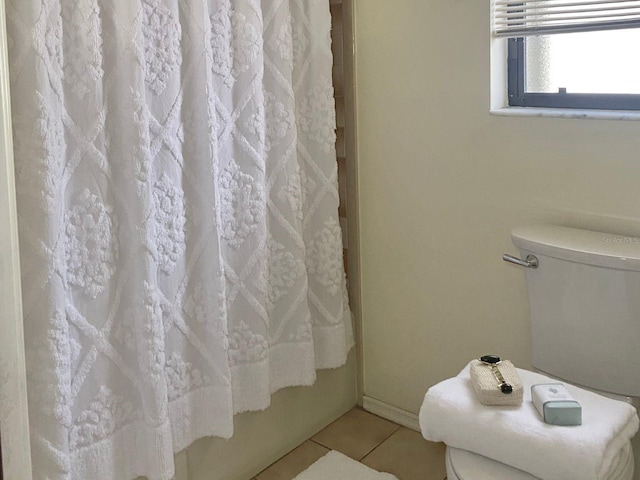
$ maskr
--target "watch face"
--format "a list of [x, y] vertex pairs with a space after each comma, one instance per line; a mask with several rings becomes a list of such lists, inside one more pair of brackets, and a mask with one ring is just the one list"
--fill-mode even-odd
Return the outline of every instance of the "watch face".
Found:
[[495, 355], [485, 355], [480, 358], [481, 362], [489, 364], [495, 364], [500, 363], [501, 360], [499, 356]]

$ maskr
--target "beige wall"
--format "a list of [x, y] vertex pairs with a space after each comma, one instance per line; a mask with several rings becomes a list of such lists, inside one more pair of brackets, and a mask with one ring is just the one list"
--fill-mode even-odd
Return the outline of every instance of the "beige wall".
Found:
[[489, 352], [498, 354], [525, 368], [530, 366], [528, 310], [523, 271], [500, 260], [503, 252], [516, 252], [510, 241], [510, 230], [517, 225], [544, 222], [637, 234], [640, 221], [640, 122], [545, 118], [501, 117], [489, 115], [490, 65], [489, 1], [461, 0], [357, 0], [355, 8], [361, 273], [365, 395], [415, 413], [428, 386], [456, 373], [472, 358]]

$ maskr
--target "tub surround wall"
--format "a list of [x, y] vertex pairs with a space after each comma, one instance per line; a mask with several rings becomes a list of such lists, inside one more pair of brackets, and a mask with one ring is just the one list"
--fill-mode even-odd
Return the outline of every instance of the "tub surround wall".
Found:
[[358, 401], [361, 405], [362, 391], [362, 346], [360, 263], [359, 204], [357, 163], [356, 120], [354, 41], [354, 0], [331, 0], [332, 26], [332, 46], [334, 57], [334, 82], [337, 117], [337, 138], [338, 178], [340, 201], [339, 215], [343, 232], [345, 271], [346, 269], [350, 303], [354, 319], [355, 350], [358, 375], [357, 380]]
[[246, 480], [252, 477], [349, 410], [355, 405], [355, 360], [352, 352], [346, 365], [340, 369], [318, 371], [318, 378], [314, 387], [297, 387], [284, 389], [276, 393], [272, 398], [272, 404], [267, 410], [237, 415], [234, 419], [235, 432], [231, 439], [207, 438], [199, 440], [177, 456], [178, 461], [184, 465], [183, 471], [188, 475], [175, 480]]

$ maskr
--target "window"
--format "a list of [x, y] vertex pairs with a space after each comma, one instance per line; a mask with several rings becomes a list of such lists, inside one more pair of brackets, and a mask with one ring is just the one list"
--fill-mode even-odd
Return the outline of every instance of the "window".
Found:
[[508, 38], [508, 97], [510, 106], [593, 109], [640, 110], [640, 57], [637, 52], [640, 41], [640, 0], [494, 0], [494, 35]]

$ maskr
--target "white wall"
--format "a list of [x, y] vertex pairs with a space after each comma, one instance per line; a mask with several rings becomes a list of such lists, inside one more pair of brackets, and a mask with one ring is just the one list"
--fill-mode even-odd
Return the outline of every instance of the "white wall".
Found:
[[415, 414], [428, 386], [457, 373], [472, 357], [494, 352], [524, 368], [530, 367], [528, 308], [523, 271], [500, 260], [503, 252], [517, 252], [510, 242], [510, 230], [517, 225], [545, 222], [638, 235], [640, 222], [640, 122], [577, 119], [502, 117], [489, 115], [490, 69], [489, 0], [357, 0], [355, 10], [360, 224], [363, 304], [364, 394]]

